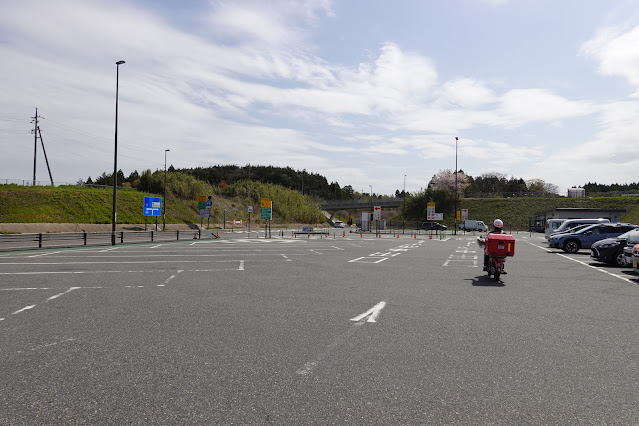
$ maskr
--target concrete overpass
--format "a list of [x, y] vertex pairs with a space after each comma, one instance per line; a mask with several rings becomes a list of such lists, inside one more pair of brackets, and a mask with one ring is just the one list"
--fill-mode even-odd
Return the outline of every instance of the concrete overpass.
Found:
[[400, 207], [403, 203], [403, 199], [399, 198], [392, 198], [394, 199], [376, 200], [371, 201], [369, 200], [356, 200], [352, 199], [338, 200], [328, 200], [320, 201], [319, 204], [323, 210], [331, 211], [342, 210], [372, 210], [373, 206], [390, 207]]

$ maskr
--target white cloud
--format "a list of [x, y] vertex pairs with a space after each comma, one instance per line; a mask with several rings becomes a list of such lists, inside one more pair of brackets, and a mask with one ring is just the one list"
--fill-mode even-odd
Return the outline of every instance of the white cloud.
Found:
[[639, 46], [639, 26], [628, 27], [624, 26], [617, 27], [607, 27], [603, 29], [592, 39], [583, 44], [580, 51], [584, 54], [594, 57], [599, 63], [598, 71], [604, 75], [621, 76], [625, 78], [636, 90], [639, 90], [639, 51], [636, 46]]

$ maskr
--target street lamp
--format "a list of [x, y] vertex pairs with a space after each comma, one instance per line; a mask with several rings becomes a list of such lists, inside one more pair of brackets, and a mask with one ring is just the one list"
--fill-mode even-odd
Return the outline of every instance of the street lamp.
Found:
[[169, 149], [165, 149], [165, 153], [164, 174], [164, 185], [163, 206], [163, 230], [165, 230], [166, 226], [166, 222], [165, 218], [166, 212], [166, 184], [167, 186], [166, 180], [166, 176], [167, 168], [166, 170], [167, 158], [167, 154], [165, 154], [171, 150]]
[[458, 170], [457, 155], [458, 137], [455, 137], [456, 143], [456, 155], [455, 160], [456, 158], [455, 167], [455, 200], [454, 217], [455, 219], [454, 234], [457, 235], [457, 210], [458, 188], [458, 179], [457, 172]]
[[406, 203], [406, 176], [408, 175], [404, 175], [404, 179], [403, 200], [403, 211], [402, 220], [403, 218], [402, 228], [403, 234], [405, 231], [405, 223]]
[[114, 161], [113, 184], [112, 228], [112, 234], [111, 239], [112, 245], [115, 245], [116, 233], [117, 211], [117, 140], [118, 118], [118, 97], [119, 75], [119, 66], [125, 63], [124, 59], [116, 62], [116, 99], [115, 122], [115, 140]]

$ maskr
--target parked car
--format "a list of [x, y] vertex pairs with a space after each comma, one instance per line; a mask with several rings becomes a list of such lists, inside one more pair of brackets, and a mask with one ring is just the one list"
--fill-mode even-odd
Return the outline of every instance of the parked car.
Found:
[[633, 229], [639, 228], [639, 226], [630, 224], [618, 224], [603, 223], [591, 225], [576, 232], [555, 235], [550, 237], [549, 242], [549, 246], [553, 248], [559, 248], [569, 253], [575, 253], [582, 249], [588, 249], [596, 242], [608, 238], [616, 237]]
[[569, 219], [564, 221], [554, 232], [550, 233], [550, 236], [546, 236], [547, 240], [548, 238], [556, 233], [570, 230], [576, 227], [581, 225], [603, 223], [610, 223], [609, 219], [600, 218], [598, 219]]
[[549, 219], [546, 221], [545, 230], [545, 237], [548, 241], [549, 236], [553, 233], [557, 232], [557, 230], [563, 222], [564, 222], [568, 219]]
[[631, 247], [639, 243], [639, 229], [634, 229], [616, 237], [603, 239], [592, 244], [591, 249], [591, 258], [597, 261], [603, 262], [621, 267], [626, 266], [626, 262], [624, 250], [627, 245], [631, 243]]
[[638, 244], [633, 247], [631, 264], [633, 269], [637, 272], [639, 272], [639, 244]]
[[345, 227], [345, 223], [343, 221], [335, 220], [333, 223], [335, 228], [343, 228]]
[[434, 230], [438, 231], [445, 230], [448, 228], [446, 226], [436, 222], [423, 222], [421, 226], [421, 229], [426, 230]]

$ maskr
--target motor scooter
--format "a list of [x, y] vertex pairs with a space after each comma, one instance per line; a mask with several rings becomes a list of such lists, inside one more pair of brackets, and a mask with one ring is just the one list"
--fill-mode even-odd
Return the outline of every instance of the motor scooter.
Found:
[[504, 269], [507, 256], [514, 256], [515, 240], [513, 236], [508, 234], [488, 234], [484, 237], [479, 237], [477, 241], [480, 246], [484, 249], [484, 252], [488, 257], [487, 273], [488, 277], [494, 276], [494, 280], [499, 281], [501, 275], [506, 273]]
[[505, 273], [504, 268], [506, 260], [506, 257], [498, 256], [493, 256], [489, 255], [487, 270], [488, 277], [494, 276], [495, 281], [499, 281], [501, 273]]

